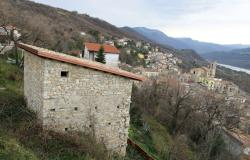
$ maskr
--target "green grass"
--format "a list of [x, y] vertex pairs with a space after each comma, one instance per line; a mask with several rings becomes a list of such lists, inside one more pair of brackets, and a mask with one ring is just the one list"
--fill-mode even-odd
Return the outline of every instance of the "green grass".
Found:
[[195, 159], [195, 155], [193, 151], [183, 142], [178, 141], [172, 136], [170, 134], [166, 127], [164, 126], [151, 116], [149, 115], [143, 114], [141, 118], [144, 125], [145, 127], [145, 123], [147, 127], [146, 127], [148, 131], [145, 131], [144, 127], [140, 125], [133, 124], [133, 121], [130, 125], [129, 133], [129, 137], [146, 152], [152, 157], [156, 160], [170, 160], [175, 158], [173, 154], [175, 154], [176, 150], [174, 148], [178, 147], [182, 148], [181, 152], [185, 155], [187, 160], [191, 160]]
[[2, 131], [2, 133], [0, 130], [0, 159], [7, 160], [17, 160], [15, 159], [22, 160], [38, 160], [38, 158], [34, 152], [29, 149], [25, 148], [22, 144], [21, 145], [15, 137], [13, 137], [9, 136], [8, 133]]
[[23, 75], [22, 70], [14, 65], [6, 63], [5, 61], [7, 60], [3, 59], [0, 58], [0, 88], [6, 88], [6, 90], [12, 93], [19, 94], [23, 95], [22, 94], [23, 88]]
[[168, 148], [169, 148], [171, 141], [172, 141], [168, 131], [167, 130], [167, 129], [154, 119], [152, 117], [144, 115], [143, 118], [143, 122], [148, 125], [149, 129], [149, 131], [144, 131], [143, 127], [134, 126], [132, 123], [130, 126], [129, 133], [129, 137], [136, 143], [145, 151], [151, 156], [156, 159], [161, 159], [163, 153], [166, 153]]
[[161, 153], [166, 152], [166, 149], [169, 148], [170, 145], [172, 141], [172, 139], [167, 129], [162, 125], [154, 119], [152, 117], [148, 116], [144, 116], [144, 118], [143, 118], [148, 125], [150, 126], [150, 131], [154, 147], [156, 150], [158, 154], [163, 154]]
[[143, 131], [137, 128], [132, 125], [131, 124], [129, 131], [129, 137], [146, 152], [151, 156], [156, 159], [159, 159], [158, 155], [157, 157], [157, 152], [153, 145], [151, 137]]
[[126, 153], [127, 151], [126, 155], [125, 160], [145, 160], [144, 156], [143, 158], [142, 156], [139, 152], [132, 147], [133, 146], [128, 145], [127, 148]]

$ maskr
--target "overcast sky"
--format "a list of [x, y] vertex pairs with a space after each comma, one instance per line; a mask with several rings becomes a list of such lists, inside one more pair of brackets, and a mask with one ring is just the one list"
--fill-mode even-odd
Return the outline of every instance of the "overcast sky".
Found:
[[160, 30], [166, 33], [167, 35], [175, 37], [189, 37], [200, 41], [213, 42], [223, 44], [250, 44], [250, 0], [34, 0], [34, 1], [65, 9], [72, 11], [77, 11], [80, 13], [86, 13], [91, 16], [100, 18], [109, 22], [119, 27], [124, 26], [132, 26], [130, 27], [142, 26]]

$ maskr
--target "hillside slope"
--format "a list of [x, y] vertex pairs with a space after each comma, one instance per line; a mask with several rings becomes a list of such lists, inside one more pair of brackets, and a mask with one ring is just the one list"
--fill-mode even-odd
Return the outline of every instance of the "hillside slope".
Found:
[[102, 35], [112, 38], [114, 36], [119, 37], [123, 37], [134, 38], [133, 35], [130, 35], [124, 32], [115, 26], [107, 22], [100, 19], [91, 17], [86, 14], [79, 14], [76, 12], [72, 12], [65, 10], [48, 6], [43, 4], [39, 4], [31, 1], [23, 0], [0, 0], [0, 25], [4, 24], [11, 24], [16, 26], [21, 29], [21, 32], [25, 35], [23, 40], [28, 43], [53, 49], [60, 51], [67, 50], [72, 44], [76, 44], [82, 42], [82, 38], [80, 36], [80, 32], [85, 32], [85, 33], [98, 31]]

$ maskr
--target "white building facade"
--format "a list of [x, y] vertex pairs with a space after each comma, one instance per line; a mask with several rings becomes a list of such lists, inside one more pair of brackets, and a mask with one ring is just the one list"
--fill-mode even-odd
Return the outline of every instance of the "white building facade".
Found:
[[119, 63], [119, 54], [120, 52], [115, 46], [104, 44], [103, 45], [95, 43], [85, 43], [84, 54], [81, 56], [82, 58], [90, 60], [95, 61], [96, 56], [101, 47], [103, 47], [104, 51], [105, 58], [106, 62], [106, 66], [107, 65], [115, 67], [118, 67]]

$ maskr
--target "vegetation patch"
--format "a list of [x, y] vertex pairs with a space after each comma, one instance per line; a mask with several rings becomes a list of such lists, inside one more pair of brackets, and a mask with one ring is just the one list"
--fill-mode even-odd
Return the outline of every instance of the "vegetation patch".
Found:
[[0, 159], [7, 160], [27, 160], [38, 160], [37, 156], [31, 150], [26, 148], [21, 144], [16, 140], [18, 139], [9, 136], [5, 133], [2, 131], [0, 131]]

